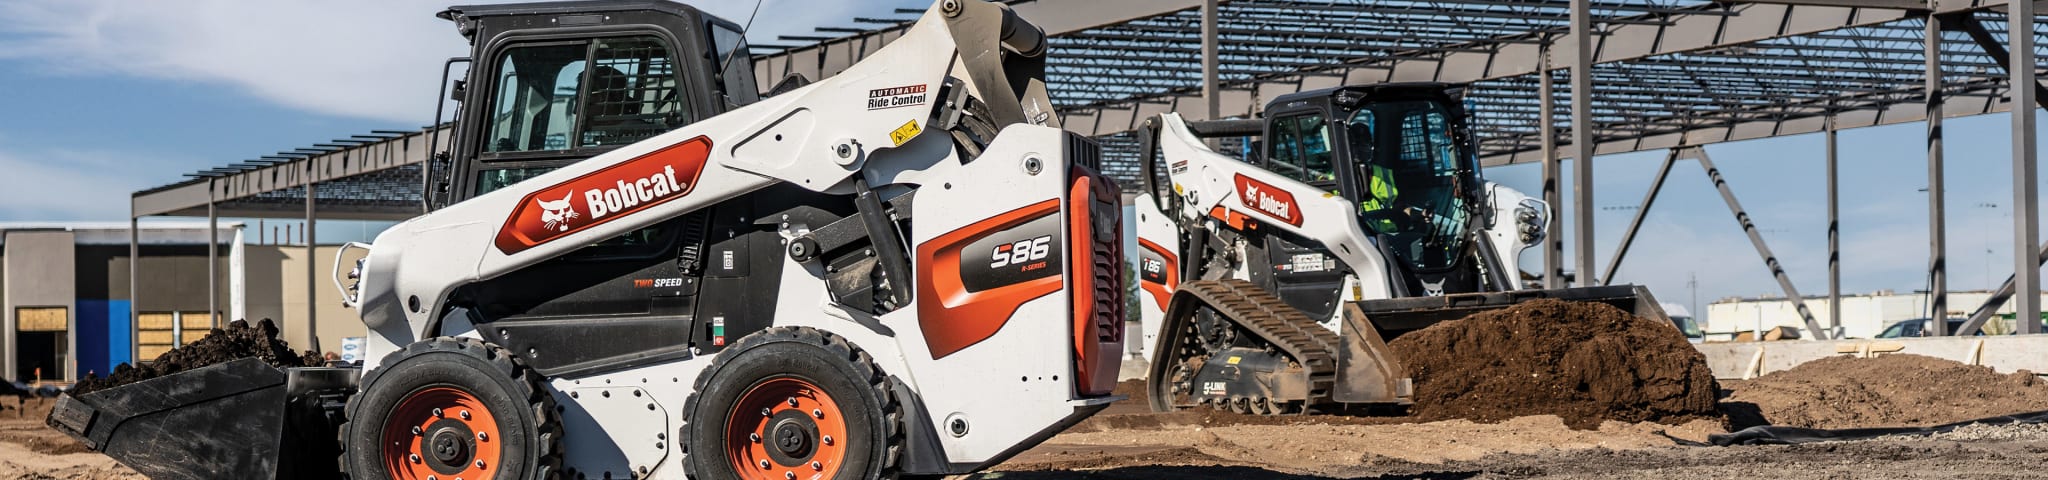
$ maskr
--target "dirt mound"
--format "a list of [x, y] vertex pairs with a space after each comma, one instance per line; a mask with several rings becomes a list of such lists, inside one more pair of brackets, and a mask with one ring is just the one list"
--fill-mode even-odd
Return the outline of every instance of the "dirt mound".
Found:
[[1803, 363], [1791, 369], [1768, 374], [1739, 385], [1727, 402], [1732, 429], [1764, 424], [1830, 429], [1899, 426], [1928, 426], [2017, 413], [2048, 410], [2048, 385], [2026, 371], [2000, 375], [1990, 368], [1918, 355], [1896, 354], [1871, 358], [1831, 357]]
[[310, 351], [303, 354], [294, 352], [289, 345], [277, 338], [279, 330], [271, 320], [265, 319], [252, 326], [241, 320], [232, 321], [225, 329], [217, 328], [201, 339], [162, 354], [150, 364], [137, 366], [126, 364], [118, 365], [108, 377], [88, 377], [77, 383], [69, 393], [75, 395], [128, 384], [175, 373], [244, 358], [258, 358], [278, 368], [317, 366], [322, 363], [318, 354]]
[[1442, 323], [1397, 338], [1390, 346], [1406, 366], [1415, 384], [1413, 415], [1425, 421], [1462, 418], [1482, 422], [1497, 422], [1521, 416], [1557, 415], [1574, 429], [1596, 429], [1603, 420], [1676, 424], [1696, 419], [1720, 417], [1715, 407], [1718, 387], [1703, 357], [1672, 326], [1635, 316], [1609, 305], [1543, 299]]

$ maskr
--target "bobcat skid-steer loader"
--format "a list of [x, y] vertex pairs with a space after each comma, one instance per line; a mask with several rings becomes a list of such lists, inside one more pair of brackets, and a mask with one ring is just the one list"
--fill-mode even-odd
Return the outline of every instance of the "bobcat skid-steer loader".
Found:
[[[1145, 189], [1135, 200], [1143, 340], [1152, 406], [1158, 412], [1201, 405], [1254, 414], [1367, 411], [1410, 404], [1414, 386], [1386, 342], [1437, 323], [1538, 298], [1604, 302], [1655, 320], [1667, 320], [1645, 288], [1624, 286], [1539, 290], [1523, 289], [1515, 258], [1542, 239], [1549, 206], [1509, 188], [1480, 180], [1475, 144], [1453, 87], [1437, 84], [1388, 84], [1316, 90], [1279, 97], [1267, 106], [1264, 119], [1188, 122], [1172, 112], [1147, 120], [1138, 132]], [[1227, 140], [1242, 154], [1230, 157], [1211, 148], [1205, 140]]]
[[1058, 128], [1043, 83], [1044, 34], [1002, 5], [975, 0], [941, 0], [892, 43], [835, 76], [760, 99], [739, 27], [680, 4], [658, 1], [559, 2], [457, 7], [443, 13], [473, 45], [473, 67], [453, 95], [462, 100], [448, 156], [434, 160], [433, 210], [379, 234], [342, 289], [368, 329], [367, 362], [358, 368], [274, 368], [251, 358], [63, 399], [49, 422], [152, 478], [555, 479], [866, 479], [966, 473], [1001, 461], [1108, 406], [1123, 347], [1121, 221], [1117, 187], [1096, 171], [1097, 145]]

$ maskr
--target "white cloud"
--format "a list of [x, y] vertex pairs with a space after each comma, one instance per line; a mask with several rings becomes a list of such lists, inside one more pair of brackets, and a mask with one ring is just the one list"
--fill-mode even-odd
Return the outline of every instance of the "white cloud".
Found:
[[[205, 84], [242, 92], [262, 100], [315, 113], [390, 121], [405, 125], [425, 124], [431, 117], [440, 69], [445, 58], [467, 55], [468, 46], [449, 23], [432, 16], [447, 4], [472, 2], [266, 0], [258, 2], [235, 0], [131, 1], [109, 0], [11, 0], [0, 6], [0, 59], [19, 60], [37, 71], [58, 75], [116, 75]], [[770, 42], [776, 34], [805, 34], [818, 25], [849, 25], [853, 15], [887, 16], [889, 9], [916, 1], [765, 0], [750, 38]], [[715, 14], [745, 24], [753, 1], [698, 2]]]

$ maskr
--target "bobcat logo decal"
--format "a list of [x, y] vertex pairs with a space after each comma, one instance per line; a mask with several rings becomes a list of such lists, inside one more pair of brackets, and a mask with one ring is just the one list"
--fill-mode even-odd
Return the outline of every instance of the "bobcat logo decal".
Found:
[[549, 201], [542, 199], [535, 199], [536, 204], [543, 210], [540, 215], [541, 220], [546, 228], [550, 230], [563, 231], [568, 231], [567, 221], [578, 217], [579, 215], [574, 209], [570, 200], [573, 195], [573, 191], [569, 195], [565, 195], [561, 200]]

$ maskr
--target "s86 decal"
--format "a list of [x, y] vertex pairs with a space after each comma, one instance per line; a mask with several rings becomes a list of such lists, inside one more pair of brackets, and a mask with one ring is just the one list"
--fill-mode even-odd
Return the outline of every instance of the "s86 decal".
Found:
[[[1053, 237], [1049, 235], [1043, 235], [1036, 238], [1021, 240], [1014, 243], [995, 246], [991, 254], [991, 263], [990, 268], [1000, 268], [1011, 265], [1022, 265], [1036, 261], [1045, 260], [1049, 254], [1049, 246]], [[1035, 267], [1027, 266], [1023, 269], [1030, 270], [1045, 267], [1041, 264]]]
[[968, 292], [977, 292], [1036, 279], [1059, 275], [1063, 270], [1059, 224], [1057, 215], [1046, 215], [1005, 230], [994, 232], [969, 244], [963, 253], [961, 272], [961, 284]]
[[1061, 291], [1062, 253], [1060, 214], [1062, 200], [1055, 198], [1018, 208], [956, 229], [916, 246], [918, 323], [933, 359], [942, 358], [991, 337], [1004, 326], [1020, 305]]

